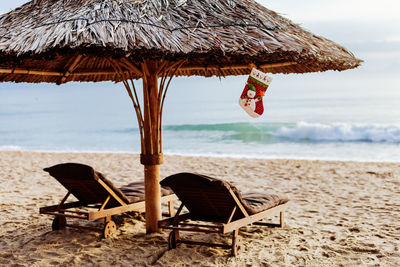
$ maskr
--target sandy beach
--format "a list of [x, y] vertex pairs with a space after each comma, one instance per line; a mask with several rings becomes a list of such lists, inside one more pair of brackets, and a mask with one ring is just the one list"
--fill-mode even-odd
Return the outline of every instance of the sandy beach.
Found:
[[[41, 153], [31, 152], [0, 152], [0, 266], [149, 266], [370, 266], [400, 266], [400, 169], [398, 163], [375, 163], [287, 160], [275, 160], [166, 156], [161, 171], [161, 178], [180, 171], [196, 172], [228, 180], [244, 192], [249, 191], [273, 192], [287, 196], [291, 199], [291, 205], [286, 214], [286, 227], [272, 229], [255, 226], [244, 227], [240, 233], [244, 239], [244, 248], [237, 258], [229, 257], [229, 250], [199, 246], [182, 245], [174, 250], [167, 250], [167, 232], [146, 236], [142, 216], [125, 216], [116, 218], [118, 228], [116, 237], [104, 240], [99, 232], [71, 229], [51, 231], [51, 216], [38, 214], [39, 207], [58, 203], [67, 191], [55, 180], [41, 169], [63, 162], [78, 162], [90, 165], [104, 174], [118, 186], [142, 179], [142, 167], [139, 163], [139, 156], [134, 154]], [[230, 236], [223, 237], [209, 235], [200, 237], [204, 240], [217, 240], [230, 243]]]

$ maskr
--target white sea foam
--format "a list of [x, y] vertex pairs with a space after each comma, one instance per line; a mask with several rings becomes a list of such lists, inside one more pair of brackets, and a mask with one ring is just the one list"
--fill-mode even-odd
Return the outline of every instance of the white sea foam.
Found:
[[377, 142], [400, 143], [400, 124], [381, 124], [341, 123], [332, 123], [326, 124], [318, 123], [298, 122], [295, 127], [289, 127], [285, 126], [280, 128], [274, 135], [278, 137], [296, 141], [304, 140], [315, 141], [360, 142]]
[[0, 146], [0, 151], [20, 151], [24, 149], [20, 146], [6, 145], [2, 146]]

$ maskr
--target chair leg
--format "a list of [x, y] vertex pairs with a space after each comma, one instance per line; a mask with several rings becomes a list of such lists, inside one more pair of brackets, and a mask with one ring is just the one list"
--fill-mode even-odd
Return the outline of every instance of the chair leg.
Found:
[[237, 256], [242, 247], [242, 240], [241, 236], [238, 235], [239, 229], [237, 229], [233, 231], [232, 236], [232, 256]]
[[169, 217], [171, 217], [175, 216], [174, 205], [174, 200], [170, 200], [168, 203], [169, 213]]
[[284, 211], [280, 212], [280, 227], [283, 228], [284, 226]]
[[176, 244], [178, 243], [180, 237], [179, 230], [177, 229], [175, 229], [173, 230]]
[[54, 217], [52, 224], [52, 230], [58, 230], [63, 229], [65, 228], [67, 223], [66, 221], [66, 217], [62, 216], [58, 216], [58, 215]]
[[179, 237], [179, 231], [175, 229], [171, 231], [168, 238], [168, 248], [169, 250], [174, 249], [176, 248], [178, 243]]

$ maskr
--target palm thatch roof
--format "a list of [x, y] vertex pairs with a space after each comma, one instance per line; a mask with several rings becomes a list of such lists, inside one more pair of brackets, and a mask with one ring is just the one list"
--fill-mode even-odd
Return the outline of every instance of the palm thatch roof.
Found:
[[[248, 74], [251, 69], [250, 64], [254, 64], [266, 72], [275, 73], [300, 73], [333, 70], [341, 71], [359, 66], [360, 62], [353, 54], [338, 44], [309, 32], [287, 19], [251, 0], [59, 0], [34, 0], [0, 17], [0, 81], [33, 82], [51, 82], [120, 80], [108, 59], [126, 59], [130, 62], [141, 62], [145, 60], [163, 60], [172, 61], [187, 60], [176, 73], [177, 76], [199, 75], [204, 76], [222, 76]], [[140, 73], [126, 72], [128, 78], [140, 78]]]

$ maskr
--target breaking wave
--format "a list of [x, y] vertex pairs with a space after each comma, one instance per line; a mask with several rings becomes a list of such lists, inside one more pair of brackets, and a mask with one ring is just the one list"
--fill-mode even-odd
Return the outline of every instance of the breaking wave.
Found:
[[299, 122], [297, 123], [237, 123], [215, 124], [179, 125], [166, 126], [164, 129], [170, 132], [178, 132], [192, 134], [196, 133], [204, 137], [209, 133], [214, 137], [219, 135], [219, 139], [230, 140], [240, 140], [246, 142], [272, 143], [285, 141], [294, 142], [365, 142], [380, 143], [384, 142], [391, 143], [400, 143], [400, 124], [387, 125], [381, 124], [345, 123], [317, 123]]
[[362, 124], [336, 123], [326, 124], [316, 123], [298, 122], [295, 127], [282, 127], [276, 132], [276, 136], [287, 139], [297, 141], [303, 140], [316, 141], [343, 142], [372, 142], [376, 143], [381, 142], [400, 143], [400, 125], [390, 125], [368, 124]]

